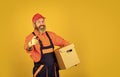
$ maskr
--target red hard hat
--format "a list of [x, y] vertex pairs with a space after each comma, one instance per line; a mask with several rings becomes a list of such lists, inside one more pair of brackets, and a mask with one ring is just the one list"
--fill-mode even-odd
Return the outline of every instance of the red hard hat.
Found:
[[41, 18], [45, 19], [43, 18], [46, 18], [42, 16], [42, 15], [38, 13], [34, 15], [32, 19], [32, 22], [35, 23], [35, 21]]

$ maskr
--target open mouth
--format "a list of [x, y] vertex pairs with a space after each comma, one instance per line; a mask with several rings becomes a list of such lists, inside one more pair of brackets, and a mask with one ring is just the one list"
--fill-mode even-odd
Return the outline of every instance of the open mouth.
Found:
[[41, 24], [40, 29], [42, 29], [46, 26], [42, 25]]

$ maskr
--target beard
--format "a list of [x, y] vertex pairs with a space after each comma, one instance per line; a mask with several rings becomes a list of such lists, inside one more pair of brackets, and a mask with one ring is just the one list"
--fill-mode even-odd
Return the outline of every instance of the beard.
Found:
[[46, 30], [46, 26], [44, 25], [40, 25], [39, 27], [35, 26], [35, 29], [41, 33], [44, 33]]

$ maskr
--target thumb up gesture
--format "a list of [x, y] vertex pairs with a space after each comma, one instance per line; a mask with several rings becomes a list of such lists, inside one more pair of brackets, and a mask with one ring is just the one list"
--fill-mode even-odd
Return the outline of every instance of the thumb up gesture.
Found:
[[34, 36], [30, 42], [28, 44], [29, 47], [33, 47], [32, 46], [37, 44], [39, 41], [37, 40], [37, 36]]

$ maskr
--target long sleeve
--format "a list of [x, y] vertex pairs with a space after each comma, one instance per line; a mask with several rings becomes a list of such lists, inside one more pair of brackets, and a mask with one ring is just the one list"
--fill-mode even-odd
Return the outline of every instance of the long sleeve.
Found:
[[56, 46], [60, 46], [61, 47], [65, 46], [69, 44], [69, 42], [65, 40], [61, 37], [52, 32], [49, 32], [50, 35], [52, 39], [54, 45]]
[[28, 44], [31, 39], [32, 39], [33, 35], [31, 34], [29, 35], [25, 38], [24, 48], [28, 54], [29, 53], [31, 52], [34, 51], [34, 47], [33, 46], [31, 51], [28, 49]]
[[37, 45], [33, 46], [31, 51], [28, 50], [28, 42], [32, 39], [33, 35], [31, 34], [27, 36], [25, 40], [24, 47], [24, 48], [26, 51], [30, 56], [32, 58], [34, 62], [38, 62], [40, 60], [41, 56], [39, 55], [41, 55], [39, 47], [39, 45]]

